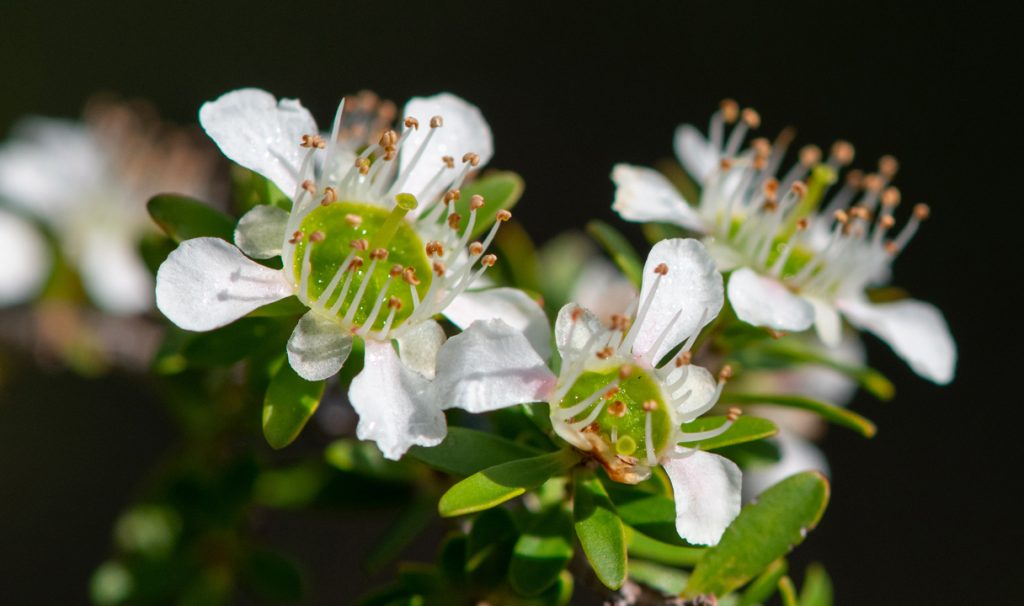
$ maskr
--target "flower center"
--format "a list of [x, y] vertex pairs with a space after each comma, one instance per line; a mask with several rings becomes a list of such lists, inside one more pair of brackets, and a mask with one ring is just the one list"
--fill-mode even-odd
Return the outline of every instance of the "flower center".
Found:
[[[590, 449], [606, 464], [628, 462], [635, 459], [652, 466], [668, 446], [674, 431], [672, 417], [660, 387], [648, 372], [632, 364], [621, 364], [602, 371], [589, 371], [582, 373], [555, 408], [555, 417], [583, 438], [575, 441], [598, 447]], [[613, 458], [619, 461], [605, 460]]]
[[410, 316], [429, 288], [432, 274], [422, 241], [406, 220], [401, 205], [390, 211], [374, 205], [340, 201], [313, 209], [302, 221], [296, 235], [293, 270], [299, 298], [313, 309], [319, 309], [348, 327], [367, 327], [384, 331], [398, 326]]

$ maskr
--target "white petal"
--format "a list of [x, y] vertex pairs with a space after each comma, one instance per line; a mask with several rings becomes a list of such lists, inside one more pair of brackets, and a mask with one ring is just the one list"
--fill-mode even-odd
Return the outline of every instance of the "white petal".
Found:
[[153, 278], [143, 262], [133, 242], [123, 236], [94, 229], [84, 235], [77, 262], [84, 286], [90, 297], [100, 308], [110, 313], [121, 314], [140, 313], [151, 309], [153, 301]]
[[773, 278], [761, 275], [746, 266], [734, 271], [729, 279], [728, 292], [729, 300], [740, 319], [750, 324], [785, 331], [803, 331], [810, 327], [814, 320], [814, 308], [809, 302], [788, 290], [782, 283]]
[[702, 240], [709, 253], [715, 260], [717, 269], [721, 272], [726, 272], [744, 265], [744, 256], [726, 242], [713, 237], [707, 237]]
[[772, 486], [794, 474], [806, 471], [818, 471], [827, 475], [830, 471], [828, 463], [822, 452], [810, 442], [791, 432], [781, 429], [775, 439], [780, 449], [781, 458], [778, 462], [764, 466], [755, 466], [744, 471], [742, 492], [745, 499], [750, 500]]
[[[400, 162], [400, 173], [405, 180], [402, 190], [421, 196], [424, 188], [442, 165], [442, 158], [447, 155], [455, 158], [458, 167], [462, 167], [461, 160], [466, 153], [476, 153], [479, 157], [481, 167], [489, 161], [493, 154], [493, 140], [489, 126], [478, 108], [457, 96], [446, 92], [429, 97], [418, 97], [410, 99], [404, 109], [404, 116], [418, 118], [420, 127], [402, 147]], [[432, 136], [428, 147], [413, 167], [412, 162], [419, 153], [421, 145], [430, 131], [429, 121], [436, 116], [443, 118], [443, 124]]]
[[[685, 367], [677, 369], [670, 365], [666, 367], [672, 369], [667, 373], [666, 386], [673, 400], [683, 399], [677, 406], [675, 418], [681, 423], [691, 422], [707, 411], [710, 400], [716, 396], [717, 388], [717, 382], [713, 375], [705, 368], [698, 365], [692, 364]], [[685, 373], [685, 380], [677, 380]]]
[[0, 197], [29, 211], [55, 224], [60, 224], [68, 218], [68, 208], [83, 204], [83, 198], [98, 191], [106, 173], [107, 156], [87, 127], [77, 122], [38, 117], [31, 117], [18, 122], [12, 130], [9, 142], [0, 147]]
[[657, 361], [675, 346], [713, 320], [719, 312], [724, 302], [722, 276], [715, 268], [715, 262], [701, 243], [693, 239], [669, 239], [654, 244], [645, 264], [641, 290], [640, 309], [645, 305], [656, 279], [655, 268], [664, 263], [668, 269], [667, 275], [661, 277], [657, 291], [641, 324], [633, 348], [634, 354], [647, 356], [664, 331], [668, 331], [660, 346], [650, 359]]
[[559, 312], [555, 326], [556, 343], [562, 360], [563, 367], [574, 364], [582, 356], [589, 356], [594, 349], [596, 344], [606, 342], [609, 332], [596, 315], [587, 309], [575, 303], [567, 303]]
[[51, 269], [51, 254], [45, 241], [37, 229], [27, 221], [14, 214], [0, 209], [0, 259], [4, 260], [0, 265], [0, 306], [19, 303], [32, 298], [40, 291]]
[[211, 330], [227, 324], [260, 307], [291, 295], [293, 291], [281, 272], [262, 266], [247, 258], [234, 246], [217, 238], [196, 238], [184, 242], [170, 254], [158, 270], [156, 284], [156, 303], [161, 312], [182, 329], [198, 331]]
[[365, 343], [365, 368], [353, 379], [348, 396], [359, 417], [357, 435], [359, 439], [374, 441], [386, 458], [397, 460], [413, 445], [437, 446], [446, 436], [446, 420], [431, 392], [429, 381], [402, 364], [391, 343], [367, 339]]
[[701, 185], [705, 182], [718, 165], [720, 158], [720, 154], [696, 127], [688, 124], [681, 124], [676, 130], [674, 138], [674, 149], [678, 159], [689, 174]]
[[433, 379], [435, 375], [436, 361], [438, 352], [446, 340], [446, 336], [443, 329], [436, 321], [428, 320], [416, 324], [403, 331], [397, 339], [399, 346], [400, 358], [405, 365], [429, 379]]
[[739, 513], [741, 506], [741, 470], [731, 461], [718, 455], [701, 451], [683, 449], [686, 453], [683, 457], [666, 460], [663, 465], [672, 485], [676, 508], [676, 527], [680, 537], [693, 544], [702, 545], [716, 545], [726, 528]]
[[539, 303], [519, 289], [504, 287], [477, 291], [466, 291], [455, 298], [442, 313], [459, 328], [464, 329], [477, 320], [500, 319], [523, 334], [542, 358], [547, 359], [551, 353], [550, 339], [551, 331], [547, 316]]
[[251, 258], [266, 259], [281, 255], [289, 214], [277, 206], [262, 204], [254, 207], [244, 215], [240, 219], [234, 233], [234, 241], [238, 248]]
[[612, 208], [624, 219], [632, 221], [645, 222], [655, 221], [672, 223], [699, 232], [706, 232], [706, 224], [695, 209], [691, 207], [674, 186], [660, 173], [652, 169], [618, 163], [613, 169], [612, 178], [616, 185], [615, 199]]
[[324, 380], [336, 374], [347, 360], [352, 348], [352, 336], [336, 322], [313, 311], [309, 311], [300, 319], [287, 343], [287, 352], [289, 363], [298, 375], [309, 381], [317, 381]]
[[459, 407], [473, 413], [486, 412], [517, 404], [547, 400], [547, 396], [554, 385], [555, 378], [522, 333], [499, 320], [477, 321], [462, 333], [448, 340], [438, 353], [436, 381], [437, 397], [443, 408]]
[[838, 347], [842, 341], [842, 322], [835, 305], [828, 301], [815, 297], [808, 297], [803, 298], [810, 303], [814, 310], [814, 325], [818, 336], [822, 343], [831, 348]]
[[938, 384], [946, 384], [953, 380], [957, 357], [956, 345], [941, 312], [931, 304], [911, 299], [874, 305], [866, 300], [849, 299], [838, 301], [840, 309], [853, 324], [871, 332], [890, 345], [895, 352], [906, 361], [917, 374]]
[[319, 133], [316, 124], [309, 112], [295, 99], [278, 100], [268, 92], [251, 87], [226, 93], [214, 101], [204, 103], [199, 112], [199, 120], [204, 129], [229, 159], [266, 177], [287, 195], [293, 195], [297, 187], [298, 172], [306, 150], [300, 147], [302, 135]]

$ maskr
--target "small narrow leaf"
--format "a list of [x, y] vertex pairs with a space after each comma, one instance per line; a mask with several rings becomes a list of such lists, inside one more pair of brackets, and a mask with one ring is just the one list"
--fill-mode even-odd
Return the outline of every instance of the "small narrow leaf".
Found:
[[528, 458], [519, 459], [497, 465], [477, 472], [453, 486], [441, 497], [438, 507], [440, 515], [444, 517], [451, 517], [485, 510], [500, 504], [540, 485], [549, 478], [568, 469], [578, 461], [578, 455], [573, 451], [566, 450]]
[[624, 583], [627, 572], [627, 556], [625, 534], [625, 528], [600, 480], [591, 471], [580, 469], [574, 475], [574, 526], [581, 545], [598, 579], [606, 586], [612, 589], [618, 589]]
[[726, 392], [721, 395], [720, 402], [724, 404], [761, 404], [774, 405], [807, 410], [816, 414], [828, 421], [849, 428], [866, 437], [871, 438], [876, 434], [876, 427], [872, 421], [848, 409], [836, 406], [829, 403], [801, 396], [770, 394], [743, 394]]
[[560, 504], [531, 517], [515, 545], [509, 569], [509, 580], [512, 586], [519, 594], [529, 597], [541, 594], [555, 583], [572, 558], [574, 551], [572, 537], [573, 527], [571, 513], [564, 504]]
[[328, 445], [324, 452], [325, 459], [329, 465], [339, 470], [358, 474], [375, 479], [396, 482], [409, 482], [415, 478], [415, 466], [411, 461], [405, 460], [394, 461], [386, 459], [374, 443], [358, 441], [354, 439], [339, 439]]
[[742, 595], [737, 606], [756, 606], [765, 602], [777, 591], [779, 581], [788, 571], [788, 564], [783, 557], [771, 563], [757, 578], [751, 582]]
[[795, 587], [791, 578], [786, 575], [779, 580], [778, 585], [779, 594], [782, 602], [782, 606], [798, 606], [796, 591]]
[[634, 530], [629, 532], [628, 551], [630, 555], [648, 559], [666, 565], [691, 567], [697, 564], [704, 555], [706, 548], [694, 547], [687, 547], [665, 543], [652, 538]]
[[[778, 430], [774, 423], [766, 419], [744, 415], [738, 418], [731, 427], [722, 434], [716, 437], [695, 442], [686, 442], [685, 446], [691, 448], [699, 448], [703, 450], [713, 450], [763, 439], [777, 434]], [[726, 421], [726, 417], [718, 416], [706, 416], [689, 423], [682, 425], [682, 431], [695, 433], [720, 428]]]
[[461, 188], [460, 197], [456, 204], [455, 210], [463, 217], [470, 217], [470, 202], [473, 195], [480, 195], [484, 197], [484, 207], [477, 211], [477, 217], [472, 234], [474, 238], [483, 234], [493, 225], [496, 213], [500, 210], [506, 210], [512, 208], [518, 201], [522, 195], [525, 185], [521, 177], [513, 171], [489, 171], [484, 175]]
[[227, 215], [205, 203], [185, 196], [173, 194], [161, 194], [150, 199], [146, 206], [151, 217], [166, 234], [177, 242], [203, 236], [219, 237], [227, 241], [232, 241], [235, 221]]
[[534, 449], [492, 434], [476, 430], [458, 427], [450, 427], [446, 438], [440, 445], [429, 448], [416, 446], [410, 449], [408, 455], [434, 468], [455, 475], [468, 476], [493, 466], [519, 459], [534, 457], [542, 453]]
[[829, 484], [823, 476], [816, 472], [803, 472], [789, 477], [762, 493], [756, 503], [746, 506], [726, 530], [718, 545], [710, 548], [696, 567], [684, 593], [685, 598], [708, 594], [722, 596], [736, 589], [760, 573], [774, 561], [786, 555], [792, 548], [801, 543], [808, 532], [815, 527], [822, 517], [829, 498]]
[[689, 575], [677, 569], [652, 562], [641, 560], [631, 559], [629, 563], [629, 575], [632, 580], [648, 586], [668, 596], [678, 595], [686, 585]]
[[800, 593], [799, 606], [833, 606], [833, 588], [831, 580], [822, 564], [814, 563], [808, 567]]
[[287, 362], [283, 361], [268, 387], [264, 401], [262, 424], [264, 436], [272, 448], [279, 449], [291, 443], [299, 434], [318, 406], [324, 391], [325, 381], [310, 382], [299, 377]]
[[629, 280], [639, 289], [641, 284], [643, 269], [643, 263], [633, 247], [622, 234], [609, 225], [597, 220], [591, 220], [586, 227], [587, 233], [596, 240], [609, 255], [613, 261]]
[[617, 512], [624, 523], [646, 535], [664, 543], [681, 546], [689, 545], [679, 537], [675, 524], [676, 512], [673, 499], [663, 494], [657, 494], [640, 490], [634, 487], [609, 481], [604, 485], [613, 502]]
[[494, 507], [479, 514], [473, 522], [468, 537], [465, 569], [474, 583], [484, 586], [493, 586], [501, 582], [506, 575], [515, 544], [518, 538], [518, 533], [514, 520], [507, 509], [500, 507]]

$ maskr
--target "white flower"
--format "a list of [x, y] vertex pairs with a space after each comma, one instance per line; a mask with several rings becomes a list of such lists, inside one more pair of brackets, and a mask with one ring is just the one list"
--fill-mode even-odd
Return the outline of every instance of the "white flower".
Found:
[[[16, 124], [9, 141], [0, 146], [0, 198], [52, 229], [68, 262], [76, 268], [92, 301], [106, 312], [128, 314], [146, 311], [152, 306], [153, 286], [151, 277], [137, 252], [138, 241], [151, 224], [145, 209], [146, 200], [158, 193], [171, 191], [206, 199], [212, 165], [181, 133], [161, 129], [128, 106], [106, 103], [88, 107], [85, 123], [37, 117], [27, 118]], [[24, 301], [35, 295], [51, 269], [49, 254], [41, 254], [36, 245], [18, 246], [14, 251], [0, 273], [0, 283], [20, 280], [21, 286], [0, 297], [0, 303]], [[25, 238], [23, 226], [8, 219], [0, 222], [0, 239]]]
[[[641, 293], [624, 315], [614, 316], [608, 328], [589, 311], [571, 302], [560, 311], [554, 332], [562, 361], [560, 374], [554, 375], [521, 335], [500, 321], [478, 322], [448, 341], [438, 354], [436, 398], [446, 405], [480, 413], [525, 402], [548, 401], [557, 434], [602, 463], [613, 480], [635, 484], [648, 476], [653, 465], [662, 464], [673, 485], [677, 513], [676, 526], [681, 537], [694, 544], [715, 544], [740, 508], [740, 469], [726, 458], [684, 445], [717, 436], [730, 427], [738, 411], [730, 411], [730, 421], [713, 431], [685, 434], [679, 427], [703, 415], [717, 403], [727, 372], [716, 381], [706, 369], [690, 363], [690, 349], [698, 333], [717, 315], [723, 303], [722, 279], [704, 246], [692, 239], [671, 239], [655, 244], [646, 262]], [[682, 346], [677, 358], [659, 369], [656, 363], [677, 346]]]
[[[485, 200], [475, 196], [465, 221], [454, 210], [460, 186], [470, 171], [488, 160], [492, 152], [491, 131], [477, 108], [450, 94], [413, 99], [406, 105], [403, 131], [372, 132], [383, 115], [389, 123], [394, 111], [365, 95], [340, 105], [329, 137], [321, 138], [309, 112], [296, 100], [278, 100], [263, 90], [241, 89], [202, 105], [200, 124], [230, 159], [263, 175], [293, 197], [290, 213], [274, 206], [257, 206], [239, 220], [234, 245], [213, 237], [184, 241], [159, 269], [156, 288], [157, 306], [172, 322], [188, 330], [210, 330], [228, 324], [259, 307], [293, 295], [311, 309], [300, 320], [287, 345], [288, 362], [301, 377], [312, 381], [326, 379], [339, 371], [350, 353], [354, 336], [365, 341], [365, 368], [352, 382], [349, 398], [360, 417], [356, 435], [376, 442], [387, 458], [399, 458], [411, 445], [436, 446], [446, 434], [444, 414], [428, 397], [436, 354], [446, 336], [434, 316], [442, 312], [458, 327], [499, 314], [526, 335], [544, 335], [534, 346], [547, 356], [547, 321], [540, 307], [521, 291], [503, 287], [473, 293], [467, 290], [497, 258], [486, 253], [500, 224], [511, 215], [502, 209], [483, 242], [468, 242]], [[250, 259], [283, 258], [282, 270], [271, 269]]]
[[[727, 100], [712, 118], [707, 139], [694, 126], [681, 125], [676, 134], [676, 152], [683, 166], [703, 185], [699, 203], [691, 206], [664, 176], [648, 168], [617, 164], [611, 176], [618, 186], [613, 207], [626, 220], [670, 222], [703, 235], [722, 272], [732, 270], [728, 286], [728, 297], [740, 320], [781, 331], [802, 331], [814, 325], [821, 340], [831, 347], [838, 344], [841, 331], [840, 312], [853, 325], [868, 330], [888, 343], [918, 374], [941, 385], [953, 379], [957, 349], [941, 312], [930, 304], [910, 299], [876, 305], [867, 299], [864, 288], [887, 281], [892, 262], [902, 252], [928, 214], [927, 206], [915, 205], [911, 218], [893, 239], [888, 237], [895, 223], [893, 213], [900, 200], [899, 191], [887, 185], [897, 170], [895, 158], [882, 157], [878, 173], [865, 176], [850, 170], [843, 186], [829, 198], [828, 191], [842, 167], [853, 161], [853, 147], [838, 141], [823, 164], [821, 150], [811, 145], [800, 150], [798, 162], [784, 174], [779, 170], [793, 135], [787, 130], [773, 143], [756, 138], [747, 149], [740, 150], [748, 130], [759, 125], [759, 116], [750, 108], [740, 112], [735, 103]], [[726, 138], [725, 124], [739, 121]]]

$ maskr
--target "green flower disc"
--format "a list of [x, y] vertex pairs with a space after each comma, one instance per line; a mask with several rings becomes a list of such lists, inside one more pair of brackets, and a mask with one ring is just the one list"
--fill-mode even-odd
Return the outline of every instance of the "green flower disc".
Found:
[[[672, 432], [672, 419], [658, 383], [646, 372], [634, 366], [628, 376], [619, 382], [619, 391], [612, 397], [604, 400], [605, 406], [595, 421], [598, 425], [600, 434], [614, 453], [645, 459], [647, 442], [645, 432], [646, 413], [644, 409], [644, 402], [654, 402], [656, 406], [651, 412], [653, 451], [660, 455], [668, 445]], [[620, 367], [616, 366], [607, 371], [583, 373], [558, 405], [562, 408], [568, 408], [586, 399], [596, 392], [605, 388], [620, 372]], [[584, 419], [593, 411], [593, 407], [599, 405], [599, 401], [574, 417], [577, 421]], [[617, 439], [612, 442], [613, 428]], [[615, 402], [621, 402], [624, 407], [618, 406]]]
[[[394, 214], [380, 207], [356, 202], [337, 202], [314, 209], [301, 223], [300, 230], [307, 236], [319, 231], [325, 238], [315, 244], [310, 256], [311, 268], [308, 294], [302, 292], [299, 297], [308, 303], [321, 295], [352, 250], [351, 242], [361, 239], [369, 241], [369, 249], [358, 253], [363, 262], [362, 267], [356, 271], [344, 302], [336, 313], [339, 320], [345, 316], [371, 264], [370, 253], [377, 248], [385, 248], [389, 254], [388, 258], [377, 262], [353, 319], [355, 325], [362, 327], [379, 297], [397, 297], [402, 303], [401, 309], [396, 312], [392, 327], [397, 327], [411, 314], [414, 308], [409, 285], [400, 277], [393, 278], [386, 293], [380, 292], [388, 280], [390, 269], [396, 265], [413, 268], [420, 283], [416, 288], [422, 300], [430, 285], [432, 276], [431, 265], [426, 255], [423, 242], [407, 221], [398, 216], [396, 226]], [[301, 263], [310, 238], [305, 237], [296, 246], [294, 261], [295, 277], [301, 276]], [[373, 324], [374, 329], [382, 329], [389, 312], [386, 300]], [[395, 232], [384, 242], [374, 240], [387, 222]], [[328, 309], [335, 304], [348, 273], [325, 304]], [[349, 220], [353, 215], [362, 218], [358, 225]]]

